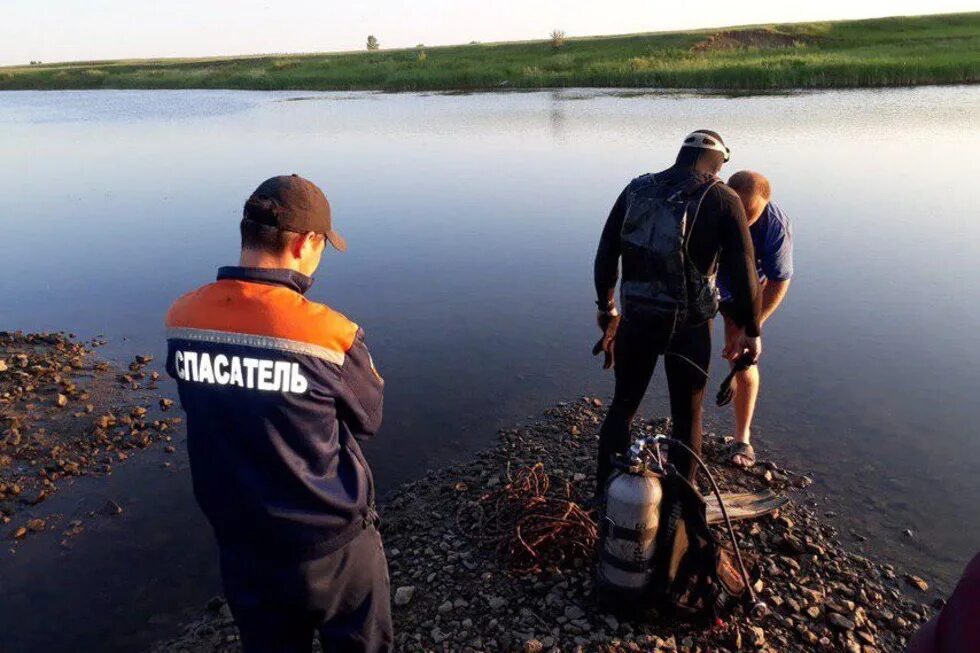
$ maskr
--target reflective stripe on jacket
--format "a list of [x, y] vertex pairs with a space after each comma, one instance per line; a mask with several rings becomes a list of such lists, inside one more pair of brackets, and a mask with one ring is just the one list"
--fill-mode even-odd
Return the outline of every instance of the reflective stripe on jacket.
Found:
[[313, 279], [289, 270], [229, 267], [220, 269], [217, 281], [178, 298], [166, 317], [168, 343], [167, 372], [177, 381], [181, 403], [187, 415], [188, 445], [195, 496], [212, 525], [221, 546], [263, 551], [317, 555], [336, 550], [358, 532], [373, 514], [374, 483], [357, 441], [375, 435], [381, 423], [383, 384], [364, 343], [364, 331], [340, 313], [303, 297]]

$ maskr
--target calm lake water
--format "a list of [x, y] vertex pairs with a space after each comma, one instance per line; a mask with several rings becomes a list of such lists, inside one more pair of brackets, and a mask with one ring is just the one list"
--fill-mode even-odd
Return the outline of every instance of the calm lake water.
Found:
[[[321, 183], [334, 205], [336, 225], [351, 244], [347, 255], [328, 254], [311, 294], [362, 323], [387, 386], [385, 427], [367, 451], [383, 490], [492, 443], [496, 429], [583, 394], [610, 395], [613, 383], [589, 354], [595, 337], [591, 265], [598, 234], [614, 198], [633, 176], [669, 166], [682, 136], [698, 126], [718, 129], [734, 150], [724, 176], [747, 167], [769, 175], [776, 200], [794, 222], [797, 273], [785, 304], [766, 327], [756, 436], [782, 461], [815, 476], [817, 493], [848, 541], [850, 527], [871, 538], [874, 550], [946, 588], [980, 544], [980, 382], [980, 257], [976, 174], [980, 167], [980, 87], [951, 87], [743, 97], [580, 90], [464, 95], [215, 91], [0, 93], [0, 225], [0, 329], [61, 330], [109, 337], [111, 357], [164, 352], [162, 315], [175, 296], [213, 279], [217, 267], [237, 260], [237, 224], [243, 200], [264, 177], [295, 172]], [[98, 627], [121, 650], [137, 640], [132, 626], [185, 601], [195, 609], [214, 587], [213, 550], [186, 490], [190, 479], [178, 475], [164, 485], [142, 484], [148, 507], [177, 496], [158, 511], [161, 528], [140, 534], [144, 554], [176, 570], [127, 592], [149, 565], [125, 562], [126, 530], [87, 551], [83, 567], [105, 573], [114, 620]], [[5, 568], [18, 570], [19, 601], [0, 607], [0, 621], [65, 600], [44, 562], [30, 573], [8, 561]], [[71, 609], [58, 618], [84, 642], [101, 618]], [[665, 387], [658, 371], [645, 411], [665, 411]], [[731, 414], [710, 409], [715, 428], [730, 429]], [[711, 396], [725, 367], [714, 365]], [[84, 571], [68, 575], [87, 584]]]

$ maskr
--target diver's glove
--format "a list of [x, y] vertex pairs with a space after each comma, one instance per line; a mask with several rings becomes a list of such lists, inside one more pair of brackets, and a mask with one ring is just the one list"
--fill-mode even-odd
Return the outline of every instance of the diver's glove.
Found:
[[606, 311], [600, 310], [597, 314], [597, 322], [599, 327], [603, 334], [593, 347], [592, 354], [596, 357], [600, 352], [604, 353], [603, 369], [608, 369], [614, 366], [614, 356], [616, 334], [621, 320], [621, 316], [615, 305], [611, 305]]

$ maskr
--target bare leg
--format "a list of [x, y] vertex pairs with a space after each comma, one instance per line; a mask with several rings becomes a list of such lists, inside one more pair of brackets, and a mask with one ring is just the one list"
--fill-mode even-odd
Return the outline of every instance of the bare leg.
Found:
[[[760, 382], [758, 365], [754, 365], [736, 375], [732, 387], [734, 391], [735, 430], [734, 435], [736, 442], [750, 444], [751, 432], [751, 425], [758, 395]], [[739, 333], [738, 327], [725, 315], [724, 322], [725, 330], [726, 348], [732, 346]], [[751, 465], [751, 461], [744, 456], [735, 454], [730, 461], [737, 466], [747, 467]], [[734, 363], [730, 361], [729, 366], [733, 367]]]
[[[735, 395], [733, 400], [736, 426], [734, 435], [736, 442], [750, 443], [751, 433], [751, 425], [758, 396], [760, 384], [760, 377], [758, 365], [754, 365], [736, 375]], [[746, 465], [750, 462], [742, 456], [736, 455], [733, 462], [738, 465]]]

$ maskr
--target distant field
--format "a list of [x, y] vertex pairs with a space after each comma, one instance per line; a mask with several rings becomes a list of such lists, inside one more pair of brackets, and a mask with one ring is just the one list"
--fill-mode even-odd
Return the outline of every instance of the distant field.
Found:
[[211, 88], [234, 89], [382, 90], [386, 91], [562, 87], [644, 87], [749, 90], [800, 88], [867, 87], [971, 83], [980, 82], [980, 12], [973, 13], [855, 21], [769, 25], [696, 31], [569, 39], [557, 50], [550, 41], [501, 43], [348, 53], [197, 59], [174, 59], [63, 63], [0, 68], [0, 90], [29, 89], [168, 89]]

